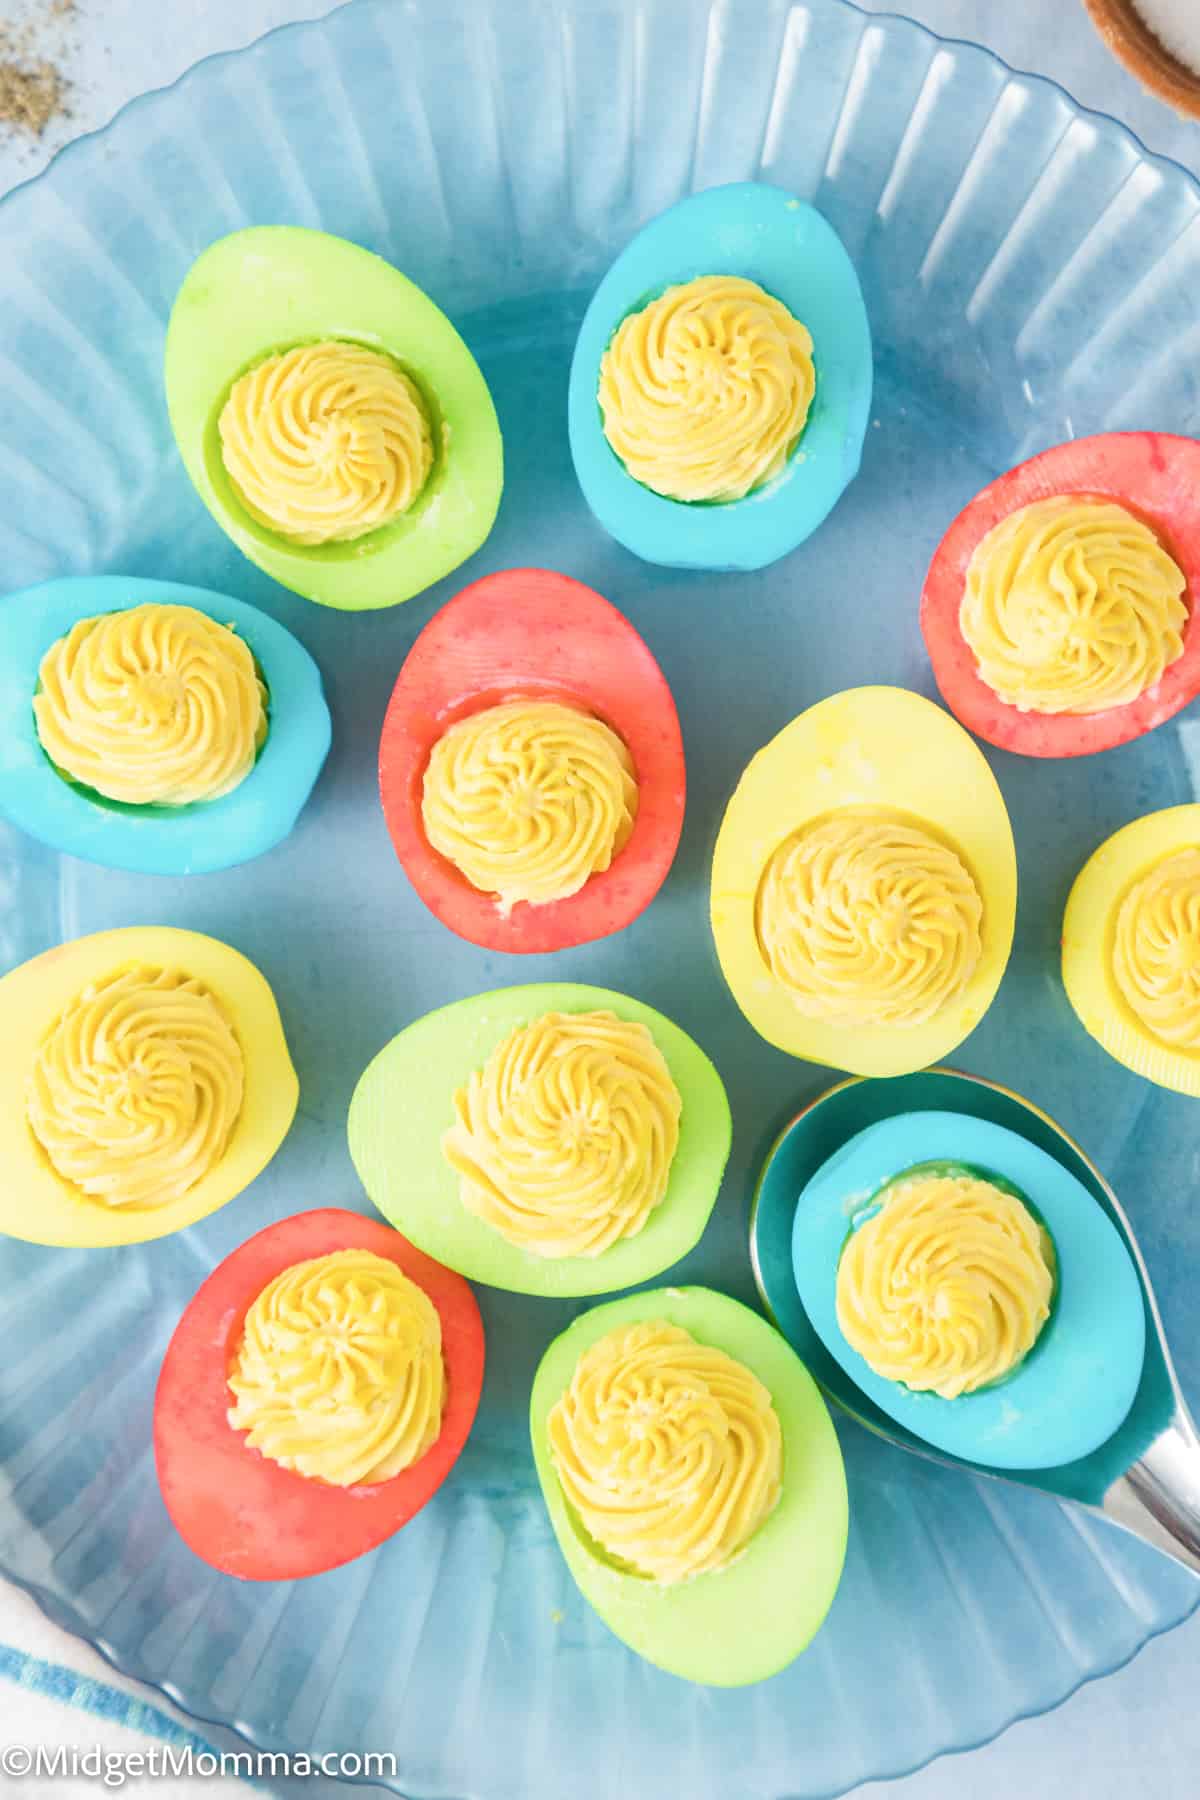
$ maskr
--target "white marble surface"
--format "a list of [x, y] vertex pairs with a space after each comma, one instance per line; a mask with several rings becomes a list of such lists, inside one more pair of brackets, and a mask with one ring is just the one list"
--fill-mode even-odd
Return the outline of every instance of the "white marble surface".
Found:
[[[941, 1760], [913, 1779], [863, 1789], [865, 1800], [1144, 1800], [1195, 1800], [1200, 1793], [1200, 1711], [1195, 1704], [1200, 1648], [1200, 1617], [1146, 1648], [1124, 1671], [1085, 1688], [1053, 1714], [1016, 1726], [983, 1751]], [[72, 115], [34, 144], [0, 134], [0, 192], [36, 174], [49, 155], [76, 132], [98, 128], [133, 94], [168, 83], [203, 55], [244, 45], [275, 25], [328, 12], [327, 0], [80, 0], [74, 18], [50, 19], [48, 0], [0, 0], [0, 23], [31, 19], [46, 52], [57, 54], [74, 85]], [[1080, 0], [898, 0], [894, 7], [866, 0], [866, 10], [903, 10], [943, 34], [987, 43], [1014, 66], [1053, 76], [1081, 102], [1112, 114], [1130, 126], [1149, 147], [1200, 171], [1200, 125], [1181, 120], [1147, 94], [1110, 58], [1091, 28]], [[304, 1785], [309, 1800], [327, 1800], [344, 1791], [316, 1781]]]

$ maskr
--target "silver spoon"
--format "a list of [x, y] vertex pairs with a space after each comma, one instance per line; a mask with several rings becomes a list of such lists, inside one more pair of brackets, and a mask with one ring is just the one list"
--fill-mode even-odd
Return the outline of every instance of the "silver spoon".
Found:
[[[1080, 1148], [1045, 1112], [1001, 1085], [951, 1070], [936, 1069], [886, 1080], [846, 1079], [816, 1098], [780, 1134], [769, 1153], [754, 1194], [750, 1223], [750, 1251], [756, 1282], [768, 1315], [804, 1360], [830, 1399], [862, 1426], [892, 1444], [933, 1461], [1048, 1492], [1104, 1516], [1200, 1576], [1200, 1436], [1180, 1388], [1146, 1267], [1130, 1224], [1112, 1188]], [[1057, 1468], [1003, 1473], [935, 1451], [888, 1417], [857, 1388], [826, 1349], [805, 1315], [796, 1289], [792, 1265], [792, 1224], [798, 1195], [821, 1164], [855, 1133], [897, 1113], [950, 1110], [989, 1120], [1027, 1137], [1068, 1169], [1106, 1210], [1124, 1236], [1142, 1284], [1147, 1324], [1144, 1371], [1132, 1409], [1119, 1431], [1091, 1455]]]

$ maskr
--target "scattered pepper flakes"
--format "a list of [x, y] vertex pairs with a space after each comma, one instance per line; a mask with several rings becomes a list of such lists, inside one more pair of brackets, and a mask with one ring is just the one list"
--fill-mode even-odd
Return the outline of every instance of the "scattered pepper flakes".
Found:
[[0, 125], [26, 131], [40, 137], [50, 122], [65, 112], [67, 84], [59, 69], [48, 60], [41, 59], [26, 63], [0, 59]]
[[[18, 22], [0, 22], [0, 132], [17, 130], [35, 138], [41, 136], [49, 125], [68, 114], [67, 102], [71, 86], [54, 54], [65, 49], [61, 34], [62, 27], [77, 16], [77, 0], [43, 0], [43, 4]], [[52, 35], [47, 43], [46, 27]]]

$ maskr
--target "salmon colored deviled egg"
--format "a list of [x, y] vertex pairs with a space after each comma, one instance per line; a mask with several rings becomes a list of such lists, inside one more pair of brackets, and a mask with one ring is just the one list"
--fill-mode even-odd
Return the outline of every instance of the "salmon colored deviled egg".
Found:
[[1200, 634], [1195, 611], [1200, 582], [1200, 442], [1164, 433], [1128, 431], [1083, 438], [1049, 449], [998, 478], [972, 500], [950, 527], [934, 555], [921, 600], [921, 626], [939, 689], [947, 704], [968, 730], [1000, 748], [1032, 757], [1073, 757], [1115, 748], [1163, 724], [1189, 704], [1200, 690]]
[[440, 609], [418, 636], [400, 672], [385, 718], [379, 760], [381, 795], [388, 829], [404, 870], [429, 909], [456, 934], [486, 949], [535, 954], [582, 944], [625, 928], [651, 903], [671, 867], [683, 824], [686, 785], [682, 737], [671, 691], [648, 646], [618, 610], [594, 591], [564, 575], [537, 569], [514, 569], [484, 577]]
[[484, 1337], [479, 1312], [468, 1283], [428, 1258], [387, 1226], [349, 1211], [326, 1209], [299, 1214], [269, 1226], [232, 1252], [205, 1281], [184, 1313], [165, 1355], [155, 1400], [154, 1439], [158, 1480], [172, 1522], [193, 1551], [220, 1572], [258, 1581], [293, 1580], [335, 1568], [382, 1544], [428, 1503], [452, 1470], [474, 1422], [484, 1371]]

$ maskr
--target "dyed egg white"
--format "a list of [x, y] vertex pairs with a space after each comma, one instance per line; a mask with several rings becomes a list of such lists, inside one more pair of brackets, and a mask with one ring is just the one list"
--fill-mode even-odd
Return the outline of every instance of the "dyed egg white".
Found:
[[[643, 1290], [587, 1310], [550, 1343], [535, 1374], [529, 1419], [535, 1464], [554, 1533], [579, 1590], [617, 1637], [644, 1659], [678, 1677], [716, 1687], [742, 1687], [775, 1675], [805, 1649], [833, 1604], [845, 1557], [849, 1518], [845, 1469], [831, 1419], [812, 1376], [783, 1339], [760, 1315], [727, 1296], [698, 1286]], [[749, 1369], [767, 1389], [779, 1421], [783, 1447], [782, 1490], [777, 1505], [734, 1560], [721, 1570], [662, 1585], [621, 1566], [591, 1539], [568, 1503], [555, 1466], [549, 1431], [549, 1417], [574, 1377], [580, 1357], [612, 1331], [651, 1321], [663, 1321], [686, 1330], [701, 1344], [717, 1347]]]
[[[373, 1204], [408, 1240], [445, 1267], [495, 1288], [556, 1298], [613, 1292], [651, 1279], [684, 1257], [698, 1243], [715, 1205], [731, 1144], [731, 1114], [722, 1079], [699, 1045], [664, 1015], [628, 996], [603, 988], [568, 982], [547, 982], [480, 993], [436, 1009], [406, 1026], [370, 1063], [355, 1088], [348, 1116], [349, 1149], [359, 1177]], [[461, 1180], [443, 1153], [443, 1137], [454, 1121], [454, 1095], [512, 1031], [551, 1012], [574, 1013], [608, 1010], [627, 1022], [645, 1026], [665, 1061], [682, 1103], [679, 1137], [664, 1196], [642, 1227], [595, 1255], [543, 1256], [512, 1242], [461, 1202]]]
[[[1138, 1275], [1122, 1237], [1095, 1199], [1065, 1167], [1016, 1132], [960, 1113], [922, 1112], [898, 1115], [859, 1132], [823, 1164], [798, 1197], [793, 1229], [793, 1265], [796, 1287], [809, 1320], [831, 1355], [861, 1391], [896, 1422], [935, 1448], [959, 1458], [999, 1469], [1046, 1469], [1089, 1455], [1117, 1431], [1131, 1408], [1140, 1380], [1145, 1350], [1145, 1305]], [[1039, 1216], [1055, 1243], [1058, 1286], [1049, 1319], [1029, 1354], [1006, 1380], [953, 1399], [915, 1390], [876, 1374], [842, 1335], [836, 1313], [838, 1263], [848, 1235], [876, 1210], [869, 1203], [884, 1185], [914, 1166], [931, 1161], [965, 1164], [984, 1178], [1000, 1175], [1019, 1191]]]
[[[760, 1036], [792, 1056], [871, 1077], [898, 1076], [934, 1065], [952, 1053], [983, 1017], [998, 991], [1011, 951], [1016, 908], [1017, 866], [1012, 830], [1002, 793], [986, 761], [970, 736], [941, 707], [906, 689], [875, 686], [847, 690], [817, 702], [782, 729], [750, 760], [726, 809], [713, 853], [710, 910], [714, 941], [722, 972], [739, 1007]], [[920, 1023], [847, 1024], [807, 1017], [786, 985], [777, 979], [763, 951], [757, 923], [758, 893], [771, 856], [790, 834], [831, 813], [864, 805], [908, 819], [950, 844], [970, 871], [983, 901], [981, 956], [961, 992]]]
[[[418, 594], [460, 565], [483, 544], [495, 520], [503, 484], [503, 447], [494, 404], [479, 366], [452, 323], [428, 295], [383, 258], [333, 234], [300, 226], [250, 226], [219, 239], [197, 257], [178, 291], [169, 321], [164, 354], [164, 380], [168, 412], [185, 469], [205, 506], [239, 550], [280, 584], [320, 604], [348, 611], [390, 607]], [[434, 442], [434, 464], [411, 506], [357, 538], [313, 544], [299, 543], [258, 518], [245, 503], [226, 469], [219, 431], [219, 415], [237, 379], [281, 350], [330, 339], [381, 352], [400, 366], [420, 390]]]
[[[149, 1242], [193, 1226], [237, 1198], [260, 1174], [285, 1141], [298, 1105], [299, 1087], [274, 994], [261, 971], [229, 944], [193, 931], [161, 926], [132, 926], [91, 934], [49, 949], [0, 976], [0, 1172], [0, 1234], [37, 1244], [78, 1249]], [[84, 991], [137, 964], [179, 971], [200, 982], [218, 1002], [234, 1032], [242, 1054], [245, 1086], [241, 1104], [223, 1153], [183, 1192], [155, 1206], [110, 1204], [87, 1195], [55, 1169], [31, 1128], [26, 1101], [28, 1082], [47, 1035]]]
[[[588, 306], [574, 352], [569, 385], [569, 438], [576, 473], [589, 507], [608, 533], [644, 560], [661, 565], [708, 570], [750, 570], [767, 566], [797, 547], [819, 527], [859, 469], [871, 402], [873, 374], [870, 328], [856, 271], [837, 234], [815, 209], [782, 189], [759, 183], [736, 183], [692, 195], [649, 223], [614, 261]], [[738, 501], [696, 504], [662, 497], [631, 476], [606, 439], [597, 396], [601, 359], [620, 323], [673, 286], [708, 274], [750, 278], [789, 310], [812, 334], [816, 390], [803, 433], [780, 475]]]
[[[51, 848], [107, 867], [148, 874], [175, 875], [216, 871], [249, 861], [274, 848], [290, 833], [319, 775], [331, 743], [331, 722], [316, 661], [288, 630], [255, 607], [214, 592], [171, 582], [104, 575], [58, 579], [6, 597], [0, 604], [0, 816]], [[188, 606], [235, 630], [253, 653], [268, 691], [268, 734], [252, 770], [236, 788], [221, 798], [179, 806], [117, 803], [71, 782], [49, 761], [37, 734], [32, 703], [44, 654], [80, 621], [149, 603]]]

